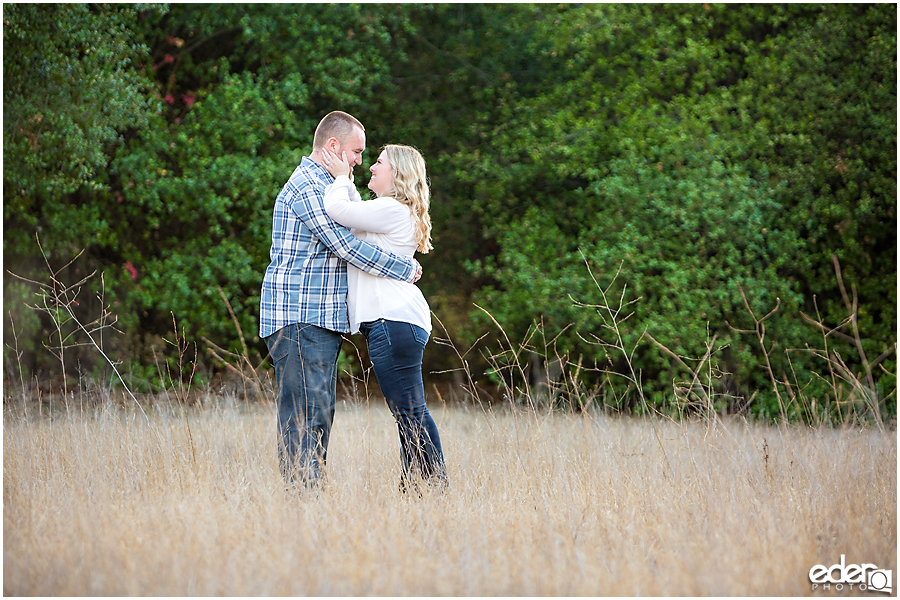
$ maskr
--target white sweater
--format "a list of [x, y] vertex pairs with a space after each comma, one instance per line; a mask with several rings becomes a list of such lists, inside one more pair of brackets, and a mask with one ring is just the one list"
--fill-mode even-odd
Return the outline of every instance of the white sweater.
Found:
[[[370, 201], [362, 202], [358, 191], [347, 176], [340, 176], [326, 188], [324, 202], [326, 213], [335, 221], [349, 228], [356, 237], [401, 256], [413, 257], [417, 247], [410, 208], [390, 197], [380, 197]], [[361, 323], [384, 319], [411, 323], [424, 329], [430, 333], [432, 328], [429, 307], [422, 293], [414, 284], [368, 274], [348, 263], [348, 294], [347, 301], [351, 333], [357, 333]]]

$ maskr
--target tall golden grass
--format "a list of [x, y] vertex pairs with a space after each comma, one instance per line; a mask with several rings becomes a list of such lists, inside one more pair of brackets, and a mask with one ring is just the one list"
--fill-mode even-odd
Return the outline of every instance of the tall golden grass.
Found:
[[391, 415], [380, 403], [340, 402], [329, 453], [327, 484], [317, 496], [287, 493], [277, 470], [273, 404], [244, 404], [226, 396], [209, 395], [199, 409], [157, 404], [144, 414], [109, 401], [90, 410], [73, 407], [46, 415], [7, 398], [4, 417], [4, 593], [8, 595], [392, 595], [815, 595], [807, 574], [815, 564], [870, 563], [897, 572], [897, 434], [870, 430], [756, 426], [743, 421], [678, 423], [627, 418], [438, 404], [431, 407], [440, 430], [451, 480], [449, 491], [416, 497], [399, 493], [399, 448]]

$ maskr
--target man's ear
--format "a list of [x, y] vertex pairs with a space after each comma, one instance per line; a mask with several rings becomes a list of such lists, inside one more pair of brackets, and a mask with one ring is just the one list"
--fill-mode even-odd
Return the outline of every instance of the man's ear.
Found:
[[329, 149], [334, 152], [336, 152], [339, 145], [338, 140], [334, 137], [329, 137], [325, 144], [325, 148]]

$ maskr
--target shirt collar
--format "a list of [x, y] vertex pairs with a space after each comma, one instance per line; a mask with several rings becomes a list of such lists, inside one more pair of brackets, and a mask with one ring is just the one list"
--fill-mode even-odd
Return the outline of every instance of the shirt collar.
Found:
[[301, 166], [311, 170], [315, 173], [318, 178], [330, 183], [334, 181], [334, 177], [323, 167], [305, 155], [301, 162]]

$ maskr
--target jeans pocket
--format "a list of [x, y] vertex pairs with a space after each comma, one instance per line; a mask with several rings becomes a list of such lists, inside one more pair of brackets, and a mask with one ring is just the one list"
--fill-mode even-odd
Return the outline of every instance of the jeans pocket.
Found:
[[408, 324], [412, 331], [413, 336], [417, 343], [424, 347], [427, 343], [429, 338], [429, 333], [422, 328], [416, 325], [412, 324]]
[[366, 340], [369, 355], [372, 360], [384, 359], [390, 356], [391, 350], [391, 338], [387, 324], [382, 318], [378, 320], [364, 324], [361, 328]]
[[279, 330], [275, 333], [265, 338], [266, 343], [272, 360], [276, 362], [284, 359], [290, 351], [292, 346], [291, 339], [292, 329], [296, 326], [290, 325]]

